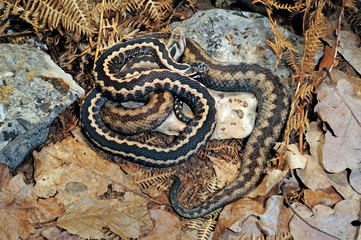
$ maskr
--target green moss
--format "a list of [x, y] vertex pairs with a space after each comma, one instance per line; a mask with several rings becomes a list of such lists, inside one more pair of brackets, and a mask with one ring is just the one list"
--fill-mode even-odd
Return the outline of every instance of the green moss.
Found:
[[0, 86], [0, 103], [4, 103], [7, 102], [7, 97], [14, 88], [14, 86], [15, 85], [11, 84], [7, 86]]
[[53, 84], [54, 88], [55, 88], [60, 91], [61, 91], [66, 94], [69, 90], [70, 89], [69, 85], [65, 83], [63, 79], [59, 78], [48, 78], [50, 79], [46, 79]]
[[36, 76], [37, 73], [36, 70], [32, 70], [26, 73], [26, 80], [30, 81], [28, 80], [30, 80], [35, 76]]

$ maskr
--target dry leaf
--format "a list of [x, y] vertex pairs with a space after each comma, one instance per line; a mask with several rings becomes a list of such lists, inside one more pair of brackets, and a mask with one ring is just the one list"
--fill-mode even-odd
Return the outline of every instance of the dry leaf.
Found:
[[218, 188], [222, 188], [226, 185], [231, 182], [237, 177], [239, 170], [240, 162], [237, 162], [237, 165], [232, 162], [227, 162], [222, 159], [208, 155], [209, 159], [212, 161], [214, 170], [215, 170], [216, 176], [218, 181], [217, 182], [217, 186]]
[[260, 220], [257, 225], [261, 228], [262, 232], [266, 234], [268, 236], [273, 236], [277, 234], [278, 228], [277, 230], [278, 225], [278, 221], [282, 206], [283, 206], [283, 197], [281, 196], [274, 195], [269, 198], [266, 203], [266, 208], [264, 214], [260, 215]]
[[318, 190], [326, 189], [332, 186], [337, 190], [337, 192], [341, 194], [344, 199], [358, 199], [359, 197], [358, 195], [350, 186], [347, 179], [347, 174], [346, 170], [340, 173], [334, 174], [327, 174], [321, 166], [317, 159], [306, 154], [307, 160], [306, 169], [296, 169], [297, 174], [303, 183], [310, 189], [314, 192]]
[[314, 193], [311, 189], [306, 189], [304, 192], [304, 200], [306, 205], [310, 208], [314, 207], [315, 205], [322, 204], [330, 207], [342, 200], [342, 197], [335, 191], [333, 187], [328, 187], [330, 188], [315, 191]]
[[258, 239], [263, 236], [263, 234], [257, 225], [257, 224], [259, 221], [259, 220], [256, 216], [252, 215], [250, 215], [244, 220], [240, 226], [241, 231], [238, 233], [244, 238], [242, 239], [249, 240]]
[[[297, 204], [296, 210], [306, 221], [320, 229], [341, 239], [346, 240], [354, 239], [357, 228], [352, 225], [351, 222], [358, 219], [359, 207], [359, 200], [345, 200], [336, 204], [333, 209], [323, 205], [317, 205], [312, 208], [312, 211], [303, 205]], [[290, 223], [290, 231], [295, 240], [313, 239], [322, 240], [326, 239], [329, 240], [334, 239], [312, 228], [295, 215]]]
[[286, 175], [288, 174], [288, 169], [287, 171], [283, 171], [276, 169], [272, 169], [267, 171], [267, 175], [263, 178], [262, 182], [252, 191], [248, 194], [246, 195], [251, 198], [255, 198], [258, 196], [264, 196], [269, 193], [270, 190], [276, 186], [279, 182], [283, 180]]
[[314, 122], [310, 122], [309, 127], [305, 135], [306, 140], [308, 143], [310, 147], [310, 151], [311, 155], [312, 156], [316, 159], [319, 159], [319, 161], [322, 161], [322, 151], [323, 145], [325, 141], [325, 137], [324, 133], [321, 128], [321, 124], [319, 120]]
[[[324, 53], [320, 63], [319, 66], [319, 68], [320, 70], [324, 68], [325, 67], [329, 69], [330, 69], [331, 65], [332, 67], [333, 60], [335, 56], [335, 52], [330, 46], [326, 45], [324, 49]], [[337, 66], [338, 62], [337, 58], [336, 60], [335, 58], [335, 62], [334, 66]]]
[[286, 207], [284, 203], [284, 199], [282, 196], [274, 195], [267, 199], [265, 212], [261, 215], [259, 217], [260, 220], [257, 223], [258, 228], [268, 237], [271, 239], [279, 239], [275, 237], [289, 231], [288, 223], [294, 214], [290, 208]]
[[350, 184], [356, 192], [357, 191], [360, 195], [361, 193], [361, 169], [355, 169], [357, 170], [353, 169], [351, 173], [349, 178], [350, 182]]
[[69, 137], [60, 142], [53, 144], [52, 143], [45, 147], [39, 152], [34, 152], [34, 175], [36, 182], [34, 188], [38, 196], [46, 198], [57, 193], [57, 198], [66, 206], [75, 201], [85, 196], [89, 196], [96, 197], [103, 194], [108, 191], [108, 186], [112, 184], [118, 185], [122, 188], [126, 187], [132, 189], [139, 189], [127, 179], [123, 171], [114, 163], [99, 157], [95, 151], [90, 148], [87, 144], [79, 141], [78, 132], [73, 132], [77, 139]]
[[181, 232], [182, 222], [176, 215], [172, 214], [167, 211], [159, 209], [160, 210], [151, 210], [150, 212], [152, 220], [153, 220], [154, 228], [150, 233], [140, 239], [144, 240], [148, 240], [159, 239], [159, 240], [166, 239], [179, 239], [180, 237]]
[[353, 189], [350, 185], [348, 179], [348, 174], [347, 170], [343, 171], [343, 172], [335, 174], [327, 174], [327, 176], [332, 182], [332, 184], [336, 191], [340, 194], [341, 194], [344, 199], [354, 199], [356, 200], [360, 199], [360, 195], [356, 192]]
[[309, 155], [305, 155], [306, 159], [307, 159], [306, 168], [304, 169], [296, 169], [297, 174], [300, 178], [303, 183], [310, 189], [313, 191], [316, 191], [321, 189], [325, 189], [331, 186], [332, 186], [332, 182], [328, 177], [324, 170], [320, 165], [317, 159], [315, 159]]
[[355, 119], [355, 117], [361, 121], [361, 101], [355, 98], [352, 86], [347, 80], [340, 80], [337, 84], [337, 89], [351, 108], [356, 117], [352, 116], [350, 111], [335, 90], [335, 88], [324, 83], [320, 84], [317, 90], [317, 95], [318, 103], [315, 108], [315, 110], [321, 117], [323, 121], [327, 122], [332, 131], [326, 131], [326, 139], [323, 148], [323, 164], [326, 170], [330, 172], [340, 172], [347, 168], [356, 169], [361, 165], [361, 128]]
[[54, 227], [50, 227], [52, 228], [48, 228], [41, 232], [41, 235], [46, 238], [44, 239], [59, 240], [84, 240], [84, 239], [78, 236], [72, 235], [66, 231], [62, 231], [60, 228]]
[[[360, 45], [360, 40], [356, 34], [350, 31], [340, 31], [339, 44], [339, 46], [337, 50], [354, 69], [360, 74], [361, 74], [361, 61], [359, 43]], [[334, 46], [335, 44], [335, 40], [327, 38], [325, 38], [325, 39], [329, 45]]]
[[108, 229], [113, 233], [123, 238], [135, 238], [139, 237], [142, 227], [152, 225], [143, 223], [150, 221], [148, 210], [144, 205], [131, 203], [122, 203], [123, 209], [119, 210], [110, 205], [104, 204], [104, 203], [93, 198], [84, 197], [68, 206], [64, 214], [60, 216], [57, 222], [57, 226], [67, 229], [71, 233], [78, 235], [84, 238], [95, 238], [97, 239], [106, 237], [104, 236], [103, 229]]
[[23, 175], [19, 174], [12, 178], [5, 164], [0, 164], [0, 235], [0, 239], [26, 239], [29, 235], [35, 231], [34, 225], [32, 223], [44, 222], [55, 218], [63, 211], [63, 207], [59, 204], [55, 198], [47, 200], [39, 200], [38, 204], [38, 199], [31, 186], [25, 184], [23, 180]]
[[227, 229], [225, 228], [231, 228], [232, 231], [237, 232], [241, 231], [240, 226], [243, 221], [250, 215], [258, 216], [263, 213], [264, 208], [262, 202], [248, 198], [243, 198], [239, 200], [225, 206], [220, 214], [219, 219], [214, 232], [213, 238], [216, 239]]
[[[306, 133], [306, 139], [310, 146], [310, 150], [312, 157], [312, 162], [311, 160], [308, 162], [305, 170], [298, 170], [297, 172], [302, 180], [311, 190], [315, 192], [319, 189], [326, 189], [332, 185], [336, 190], [345, 199], [358, 199], [359, 197], [357, 193], [350, 187], [347, 177], [347, 173], [346, 170], [340, 173], [336, 174], [327, 174], [320, 164], [322, 161], [322, 151], [325, 140], [324, 134], [320, 127], [320, 123], [316, 122], [311, 122], [310, 127]], [[350, 184], [354, 183], [356, 186], [360, 186], [357, 183], [350, 180]], [[317, 187], [318, 184], [321, 187]], [[352, 171], [350, 176], [351, 178]]]
[[285, 161], [286, 159], [291, 170], [301, 168], [299, 169], [304, 169], [306, 164], [306, 157], [299, 152], [299, 149], [297, 145], [295, 144], [291, 144], [287, 146], [287, 152], [286, 150]]

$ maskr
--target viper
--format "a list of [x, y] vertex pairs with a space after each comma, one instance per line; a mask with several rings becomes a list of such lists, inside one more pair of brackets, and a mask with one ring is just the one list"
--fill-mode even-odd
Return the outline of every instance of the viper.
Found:
[[[213, 98], [207, 89], [236, 92], [241, 91], [253, 93], [258, 101], [258, 113], [254, 128], [247, 142], [242, 157], [240, 170], [236, 179], [205, 202], [194, 208], [187, 208], [182, 205], [177, 197], [180, 181], [178, 177], [174, 175], [174, 183], [170, 191], [170, 201], [175, 211], [184, 218], [197, 218], [208, 214], [240, 198], [252, 190], [261, 179], [266, 165], [267, 157], [274, 143], [279, 137], [287, 117], [289, 106], [289, 96], [286, 88], [271, 70], [255, 63], [222, 63], [213, 59], [193, 40], [186, 38], [186, 47], [180, 64], [173, 60], [167, 48], [160, 40], [167, 40], [171, 35], [167, 33], [156, 33], [116, 45], [106, 51], [97, 59], [94, 70], [96, 82], [96, 87], [84, 98], [81, 110], [81, 121], [84, 129], [89, 138], [97, 145], [103, 149], [131, 161], [153, 167], [168, 167], [182, 163], [194, 155], [209, 140], [215, 127], [216, 111]], [[171, 145], [165, 146], [155, 146], [133, 140], [129, 137], [118, 134], [107, 127], [102, 120], [100, 112], [104, 104], [110, 99], [117, 101], [135, 101], [156, 90], [166, 90], [177, 96], [189, 104], [195, 114], [187, 126]], [[126, 71], [121, 71], [126, 63], [142, 55], [150, 55], [162, 69], [139, 71], [135, 70], [130, 74]]]

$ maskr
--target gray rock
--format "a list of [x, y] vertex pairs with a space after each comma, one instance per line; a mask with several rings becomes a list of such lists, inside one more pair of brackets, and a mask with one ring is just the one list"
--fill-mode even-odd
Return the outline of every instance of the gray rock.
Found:
[[[266, 39], [274, 39], [270, 27], [269, 19], [259, 14], [239, 11], [235, 11], [219, 9], [213, 9], [205, 11], [199, 11], [190, 18], [184, 21], [171, 24], [171, 29], [178, 27], [182, 29], [186, 37], [191, 38], [203, 47], [207, 51], [210, 56], [219, 61], [226, 62], [231, 62], [235, 63], [240, 62], [257, 63], [269, 68], [275, 72], [286, 84], [290, 79], [290, 73], [285, 64], [282, 60], [276, 69], [276, 56], [266, 43]], [[304, 42], [303, 38], [287, 30], [284, 33], [295, 48], [302, 54], [304, 47]], [[227, 33], [232, 39], [232, 44], [226, 37]]]
[[[276, 70], [276, 56], [266, 43], [266, 39], [273, 39], [272, 34], [268, 18], [256, 13], [243, 12], [219, 9], [212, 9], [198, 12], [188, 20], [171, 24], [172, 29], [179, 27], [182, 29], [186, 37], [191, 38], [206, 50], [209, 56], [221, 62], [240, 63], [238, 62], [257, 63], [269, 68], [275, 72], [286, 85], [291, 81], [291, 75], [284, 62], [280, 62]], [[220, 97], [216, 96], [221, 93], [211, 91], [216, 100], [217, 116], [217, 123], [215, 131], [212, 137], [216, 139], [243, 138], [247, 137], [251, 132], [253, 128], [256, 116], [255, 112], [257, 103], [250, 97], [248, 93], [225, 93]], [[177, 135], [180, 130], [184, 129], [184, 125], [174, 117], [160, 126], [157, 130], [170, 135]], [[301, 53], [304, 45], [303, 38], [285, 30], [285, 34], [294, 47]], [[233, 102], [233, 106], [229, 106], [229, 102]], [[231, 39], [227, 39], [227, 34]], [[228, 101], [221, 101], [225, 99]]]
[[84, 90], [75, 83], [70, 75], [66, 73], [51, 60], [49, 55], [33, 47], [7, 44], [0, 44], [0, 122], [0, 162], [6, 164], [10, 167], [14, 167], [20, 164], [28, 152], [35, 147], [44, 142], [48, 134], [50, 125], [55, 118], [67, 107], [78, 98], [84, 96]]

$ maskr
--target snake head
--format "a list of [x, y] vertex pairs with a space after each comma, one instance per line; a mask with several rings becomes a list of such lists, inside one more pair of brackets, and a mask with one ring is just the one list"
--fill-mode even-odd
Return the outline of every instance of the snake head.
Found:
[[188, 63], [189, 67], [189, 68], [186, 73], [189, 76], [195, 78], [201, 78], [204, 73], [208, 72], [209, 68], [205, 63], [201, 62], [190, 62], [192, 63]]

